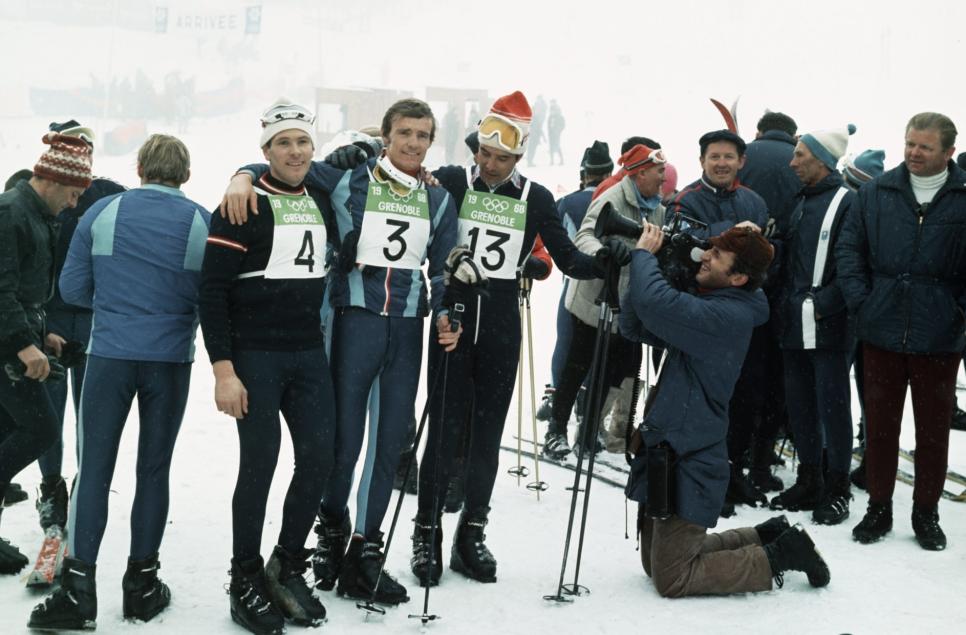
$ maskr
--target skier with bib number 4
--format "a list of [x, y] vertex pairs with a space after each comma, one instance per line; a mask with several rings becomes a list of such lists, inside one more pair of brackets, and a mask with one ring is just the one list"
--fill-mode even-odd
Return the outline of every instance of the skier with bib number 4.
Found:
[[[330, 192], [342, 246], [327, 291], [335, 313], [331, 334], [331, 356], [337, 404], [335, 464], [320, 501], [318, 533], [319, 541], [313, 564], [317, 587], [327, 591], [338, 583], [338, 595], [395, 605], [409, 600], [406, 589], [382, 569], [384, 561], [381, 525], [391, 497], [394, 473], [414, 412], [422, 355], [423, 319], [432, 309], [440, 347], [453, 349], [461, 331], [451, 332], [448, 315], [442, 304], [445, 260], [456, 243], [456, 211], [450, 193], [422, 181], [422, 161], [434, 138], [437, 124], [429, 105], [417, 99], [403, 99], [386, 110], [381, 129], [386, 150], [349, 170], [314, 161], [305, 180]], [[225, 198], [230, 215], [249, 208], [251, 173], [262, 173], [264, 167], [247, 165], [233, 180]], [[369, 440], [357, 495], [357, 511], [353, 530], [347, 508], [355, 466], [360, 455], [369, 405]], [[428, 258], [428, 284], [420, 268]]]

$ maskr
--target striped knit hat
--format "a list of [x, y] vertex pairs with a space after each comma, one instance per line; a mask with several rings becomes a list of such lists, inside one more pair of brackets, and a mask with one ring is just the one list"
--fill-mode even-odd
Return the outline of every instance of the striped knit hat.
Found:
[[41, 140], [51, 147], [42, 155], [33, 169], [33, 175], [65, 185], [86, 188], [90, 186], [92, 179], [92, 148], [86, 141], [79, 137], [55, 132], [48, 132]]

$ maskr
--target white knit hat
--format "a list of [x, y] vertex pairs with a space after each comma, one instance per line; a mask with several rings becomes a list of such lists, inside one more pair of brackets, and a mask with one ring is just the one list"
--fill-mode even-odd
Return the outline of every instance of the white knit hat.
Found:
[[315, 116], [306, 108], [283, 97], [275, 101], [261, 116], [262, 132], [259, 145], [263, 148], [277, 134], [286, 130], [296, 129], [305, 132], [312, 139], [313, 147], [315, 146], [315, 133], [314, 128]]
[[831, 170], [835, 170], [838, 162], [845, 153], [848, 145], [848, 137], [856, 131], [856, 127], [852, 124], [848, 124], [847, 128], [822, 130], [806, 134], [801, 137], [800, 141], [808, 147], [812, 154]]

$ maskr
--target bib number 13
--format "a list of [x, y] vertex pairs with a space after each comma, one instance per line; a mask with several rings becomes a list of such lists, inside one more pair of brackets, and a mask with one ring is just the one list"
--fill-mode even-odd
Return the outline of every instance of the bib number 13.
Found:
[[[509, 233], [497, 231], [492, 229], [485, 229], [483, 240], [488, 241], [483, 248], [485, 254], [481, 256], [480, 261], [484, 268], [490, 271], [495, 271], [500, 269], [503, 265], [506, 259], [506, 253], [502, 247], [511, 238]], [[473, 254], [478, 254], [477, 247], [479, 242], [481, 229], [475, 226], [468, 231], [470, 239], [470, 249]]]

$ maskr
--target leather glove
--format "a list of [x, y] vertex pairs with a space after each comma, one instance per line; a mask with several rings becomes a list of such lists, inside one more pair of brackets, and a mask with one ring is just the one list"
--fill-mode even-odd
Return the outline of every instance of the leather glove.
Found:
[[445, 291], [442, 302], [443, 307], [452, 307], [457, 303], [466, 303], [476, 295], [485, 294], [488, 284], [488, 280], [484, 272], [472, 259], [470, 255], [472, 252], [465, 246], [455, 246], [448, 255], [444, 268], [444, 279]]
[[521, 274], [521, 277], [541, 280], [545, 278], [549, 275], [549, 268], [543, 260], [533, 255], [529, 255], [524, 263]]
[[611, 262], [616, 263], [617, 266], [622, 267], [629, 263], [631, 259], [631, 250], [623, 241], [615, 237], [609, 237], [603, 241], [603, 245], [594, 255], [594, 268], [599, 277], [605, 277]]
[[[48, 354], [49, 371], [48, 375], [43, 381], [55, 382], [64, 380], [66, 376], [66, 372], [65, 368], [57, 358]], [[8, 378], [13, 382], [17, 382], [23, 379], [27, 368], [25, 364], [18, 358], [13, 361], [5, 363], [4, 370]]]
[[366, 162], [368, 157], [363, 149], [353, 144], [337, 148], [323, 159], [325, 163], [341, 170], [350, 170]]
[[340, 248], [337, 257], [337, 267], [339, 271], [347, 274], [352, 270], [356, 263], [357, 247], [359, 236], [359, 230], [354, 229], [348, 233], [342, 240]]

